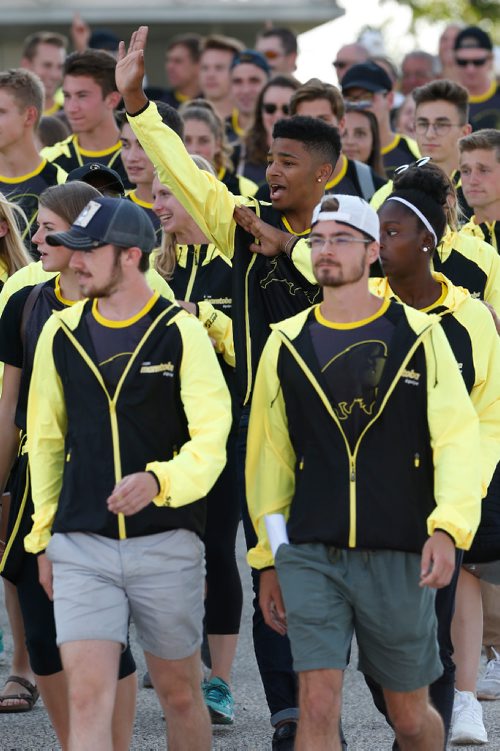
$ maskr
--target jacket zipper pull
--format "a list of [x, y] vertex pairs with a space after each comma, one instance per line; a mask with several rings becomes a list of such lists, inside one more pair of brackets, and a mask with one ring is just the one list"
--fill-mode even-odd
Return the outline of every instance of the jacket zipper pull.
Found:
[[419, 468], [420, 464], [420, 455], [419, 453], [415, 453], [414, 458], [414, 466], [415, 468]]
[[304, 466], [304, 458], [302, 457], [299, 464], [299, 469], [302, 470], [303, 470]]
[[351, 464], [351, 469], [350, 480], [351, 482], [355, 482], [356, 477], [354, 463]]

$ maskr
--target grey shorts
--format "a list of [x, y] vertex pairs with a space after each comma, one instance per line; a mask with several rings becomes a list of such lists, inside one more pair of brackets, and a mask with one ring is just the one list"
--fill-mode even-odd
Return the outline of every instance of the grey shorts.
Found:
[[288, 628], [295, 670], [344, 669], [348, 663], [352, 635], [356, 634], [359, 650], [359, 669], [374, 679], [384, 688], [394, 691], [412, 691], [430, 684], [442, 674], [443, 670], [439, 655], [433, 590], [419, 587], [420, 555], [395, 551], [362, 551], [333, 549], [322, 544], [280, 545], [275, 558], [275, 562], [287, 614]]
[[107, 640], [126, 644], [130, 615], [135, 624], [139, 643], [144, 650], [165, 660], [182, 659], [191, 656], [201, 644], [204, 607], [204, 580], [205, 574], [204, 545], [195, 533], [181, 529], [151, 535], [120, 540], [84, 533], [54, 534], [47, 549], [47, 556], [53, 562], [54, 584], [54, 607], [58, 645], [71, 641], [90, 640]]

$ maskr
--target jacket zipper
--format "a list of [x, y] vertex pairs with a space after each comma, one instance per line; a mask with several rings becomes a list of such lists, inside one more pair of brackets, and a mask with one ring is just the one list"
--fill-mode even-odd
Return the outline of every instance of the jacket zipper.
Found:
[[185, 296], [185, 301], [190, 301], [190, 297], [192, 293], [197, 273], [198, 268], [198, 260], [196, 246], [193, 246], [193, 261], [191, 270], [190, 275], [186, 289]]
[[[143, 336], [129, 360], [118, 382], [113, 398], [109, 394], [101, 374], [98, 368], [80, 343], [65, 323], [61, 322], [61, 326], [75, 348], [94, 374], [106, 396], [108, 404], [112, 437], [115, 484], [122, 480], [122, 472], [120, 454], [119, 430], [116, 409], [118, 398], [123, 384], [143, 345], [154, 329], [174, 306], [174, 303], [154, 320]], [[125, 516], [119, 512], [118, 517], [119, 540], [127, 539]]]
[[319, 396], [339, 430], [346, 446], [350, 468], [349, 483], [350, 516], [349, 533], [349, 547], [353, 549], [356, 545], [356, 523], [357, 519], [356, 492], [356, 460], [361, 442], [367, 431], [376, 421], [382, 413], [389, 398], [396, 386], [402, 373], [427, 332], [432, 327], [432, 323], [420, 333], [405, 357], [387, 391], [376, 415], [365, 427], [359, 436], [352, 453], [349, 443], [338, 418], [323, 390], [312, 372], [294, 346], [289, 338], [278, 329], [277, 330], [282, 341], [289, 350]]

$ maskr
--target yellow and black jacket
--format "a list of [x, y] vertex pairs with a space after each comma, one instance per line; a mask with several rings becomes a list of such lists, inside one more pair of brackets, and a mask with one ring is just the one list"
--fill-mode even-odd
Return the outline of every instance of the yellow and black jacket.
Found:
[[474, 215], [467, 224], [463, 225], [460, 231], [463, 234], [475, 237], [488, 243], [493, 246], [497, 253], [500, 253], [500, 221], [477, 223]]
[[120, 176], [125, 187], [130, 188], [134, 187], [129, 180], [121, 159], [121, 149], [122, 145], [120, 140], [110, 148], [97, 151], [89, 151], [80, 147], [77, 134], [73, 134], [64, 140], [53, 145], [45, 147], [41, 152], [42, 156], [50, 162], [58, 165], [68, 174], [73, 170], [86, 164], [96, 162], [107, 166], [114, 169]]
[[[454, 285], [442, 274], [435, 272], [432, 276], [444, 287], [441, 299], [429, 309], [424, 310], [440, 317], [442, 326], [456, 359], [470, 397], [478, 415], [481, 441], [482, 495], [485, 496], [497, 464], [500, 459], [500, 341], [490, 312], [480, 301], [472, 298], [466, 289]], [[370, 290], [382, 298], [398, 300], [391, 288], [387, 279], [370, 279]]]
[[390, 549], [420, 553], [427, 536], [438, 527], [450, 533], [459, 548], [469, 548], [479, 521], [481, 502], [478, 420], [438, 318], [392, 302], [385, 313], [395, 326], [373, 414], [352, 450], [329, 399], [310, 336], [308, 322], [316, 316], [313, 308], [275, 326], [262, 355], [256, 380], [250, 419], [246, 471], [247, 494], [250, 514], [258, 536], [258, 545], [247, 554], [250, 565], [258, 569], [274, 565], [265, 528], [265, 514], [284, 513], [291, 543], [317, 542], [348, 549]]
[[[45, 549], [52, 533], [81, 531], [116, 538], [153, 534], [169, 529], [184, 528], [203, 534], [205, 515], [205, 496], [224, 467], [226, 442], [231, 420], [229, 395], [211, 344], [199, 321], [160, 297], [150, 310], [152, 322], [127, 364], [113, 395], [108, 392], [96, 361], [84, 316], [92, 302], [80, 302], [68, 310], [53, 314], [44, 328], [37, 347], [28, 403], [28, 437], [33, 498], [35, 510], [33, 529], [25, 540], [26, 551], [36, 553]], [[109, 512], [105, 502], [121, 477], [140, 471], [153, 471], [161, 489], [151, 504], [126, 520]]]
[[293, 251], [291, 259], [284, 254], [271, 258], [248, 251], [254, 238], [236, 225], [233, 216], [235, 206], [244, 204], [258, 212], [264, 221], [287, 232], [293, 232], [285, 217], [268, 204], [240, 196], [234, 196], [215, 176], [198, 169], [187, 152], [181, 140], [161, 119], [154, 104], [150, 102], [146, 109], [134, 117], [129, 115], [129, 122], [142, 146], [157, 168], [160, 181], [168, 187], [189, 213], [206, 237], [233, 262], [233, 316], [237, 374], [241, 401], [246, 404], [250, 398], [254, 375], [261, 352], [269, 334], [269, 325], [308, 307], [320, 299], [320, 291], [313, 276], [308, 248], [303, 246]]

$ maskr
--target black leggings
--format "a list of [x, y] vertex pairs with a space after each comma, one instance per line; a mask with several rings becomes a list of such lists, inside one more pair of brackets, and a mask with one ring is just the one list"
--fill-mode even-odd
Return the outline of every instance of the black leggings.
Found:
[[205, 626], [207, 634], [239, 634], [243, 598], [241, 582], [237, 565], [235, 551], [236, 536], [240, 517], [240, 511], [237, 492], [236, 467], [236, 455], [235, 451], [236, 435], [232, 432], [229, 437], [227, 445], [227, 463], [222, 473], [207, 497], [207, 521], [204, 539], [205, 546], [207, 590], [205, 604]]

